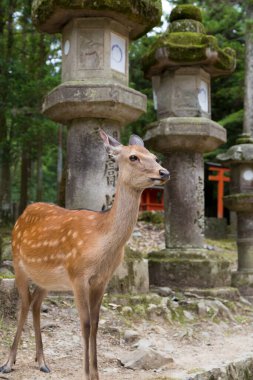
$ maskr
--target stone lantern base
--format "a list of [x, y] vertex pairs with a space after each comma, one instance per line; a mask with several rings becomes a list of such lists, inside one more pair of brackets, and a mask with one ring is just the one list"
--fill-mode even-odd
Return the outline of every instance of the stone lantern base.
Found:
[[232, 286], [238, 289], [242, 295], [250, 301], [253, 302], [253, 270], [239, 270], [237, 271], [232, 273]]
[[183, 289], [191, 287], [204, 288], [210, 288], [231, 286], [231, 274], [232, 268], [230, 262], [225, 260], [218, 255], [210, 252], [204, 249], [189, 249], [185, 250], [181, 249], [166, 249], [158, 252], [151, 252], [148, 257], [149, 261], [149, 277], [150, 285], [159, 286], [164, 286]]

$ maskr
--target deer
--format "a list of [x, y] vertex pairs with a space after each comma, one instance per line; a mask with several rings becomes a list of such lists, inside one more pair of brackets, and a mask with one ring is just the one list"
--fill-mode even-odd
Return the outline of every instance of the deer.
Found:
[[[169, 180], [170, 175], [168, 170], [161, 166], [156, 156], [145, 148], [142, 139], [136, 135], [131, 135], [128, 146], [124, 146], [101, 129], [99, 132], [107, 152], [117, 163], [119, 171], [114, 202], [110, 210], [105, 212], [86, 210], [72, 210], [63, 208], [53, 204], [41, 203], [30, 204], [16, 221], [12, 234], [13, 265], [15, 272], [15, 279], [21, 302], [16, 334], [6, 363], [0, 367], [0, 373], [10, 373], [15, 363], [19, 341], [30, 307], [32, 311], [36, 346], [36, 360], [41, 371], [46, 373], [51, 372], [45, 361], [40, 325], [40, 310], [43, 301], [49, 291], [61, 291], [72, 290], [80, 320], [84, 350], [84, 366], [83, 375], [84, 380], [99, 380], [97, 353], [97, 334], [100, 308], [107, 285], [115, 270], [123, 260], [125, 244], [129, 239], [137, 220], [141, 195], [145, 188], [164, 183]], [[31, 282], [36, 286], [31, 294], [29, 286]]]

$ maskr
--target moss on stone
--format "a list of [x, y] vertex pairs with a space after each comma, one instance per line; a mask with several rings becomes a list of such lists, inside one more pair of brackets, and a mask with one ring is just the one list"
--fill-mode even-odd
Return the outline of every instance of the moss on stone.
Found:
[[179, 32], [194, 32], [201, 33], [205, 34], [206, 32], [204, 25], [200, 22], [195, 20], [186, 19], [188, 20], [178, 20], [171, 23], [168, 30], [170, 33]]
[[143, 260], [143, 254], [141, 252], [132, 250], [129, 246], [126, 246], [125, 249], [125, 254], [124, 258], [127, 263], [135, 261], [139, 262]]
[[237, 138], [236, 143], [237, 144], [253, 144], [253, 139], [250, 134], [242, 134]]
[[148, 76], [153, 76], [152, 72], [156, 74], [165, 70], [166, 66], [170, 67], [181, 66], [182, 64], [195, 65], [193, 64], [206, 66], [207, 71], [216, 75], [224, 74], [233, 71], [236, 64], [235, 51], [228, 47], [223, 49], [219, 48], [216, 37], [207, 35], [204, 27], [201, 22], [201, 14], [199, 9], [190, 5], [176, 7], [172, 12], [170, 18], [171, 24], [166, 33], [157, 40], [149, 50], [143, 59], [143, 68]]
[[151, 67], [157, 63], [156, 55], [157, 49], [164, 49], [166, 52], [169, 60], [179, 64], [186, 63], [192, 64], [207, 60], [211, 52], [217, 52], [217, 57], [216, 62], [212, 65], [217, 69], [226, 71], [230, 70], [232, 71], [235, 65], [235, 54], [233, 50], [228, 48], [222, 49], [218, 48], [218, 43], [216, 37], [207, 35], [202, 33], [192, 32], [184, 32], [179, 32], [167, 33], [156, 41], [156, 42], [147, 53], [143, 60], [144, 71], [147, 71]]
[[[32, 15], [33, 21], [36, 26], [46, 23], [49, 18], [61, 9], [69, 10], [70, 12], [76, 10], [111, 11], [122, 14], [129, 20], [138, 24], [144, 24], [146, 27], [143, 34], [159, 23], [162, 15], [162, 7], [161, 0], [126, 0], [122, 1], [118, 0], [99, 0], [95, 1], [91, 0], [78, 0], [74, 1], [66, 0], [34, 0], [32, 6]], [[58, 32], [60, 31], [64, 24], [58, 23], [56, 27]]]
[[173, 9], [170, 15], [170, 19], [169, 17], [170, 22], [172, 22], [176, 20], [187, 19], [191, 19], [196, 20], [201, 22], [202, 20], [202, 16], [201, 11], [198, 7], [188, 4], [184, 5], [179, 5]]

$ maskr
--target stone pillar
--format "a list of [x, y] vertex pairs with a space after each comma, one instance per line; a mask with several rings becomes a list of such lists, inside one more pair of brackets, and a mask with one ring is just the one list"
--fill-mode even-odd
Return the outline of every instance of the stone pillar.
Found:
[[166, 227], [165, 239], [166, 247], [181, 248], [203, 247], [204, 213], [204, 205], [203, 190], [204, 180], [203, 176], [204, 172], [202, 155], [197, 152], [188, 152], [178, 151], [170, 154], [166, 155], [166, 167], [171, 168], [172, 176], [172, 186], [165, 186], [165, 205], [169, 207], [165, 207], [165, 229]]
[[147, 0], [138, 1], [128, 0], [124, 2], [100, 0], [92, 2], [78, 0], [74, 2], [63, 2], [59, 0], [47, 1], [33, 0], [33, 20], [38, 29], [43, 32], [54, 33], [62, 33], [62, 84], [53, 90], [46, 96], [43, 106], [43, 113], [55, 121], [68, 125], [67, 154], [66, 205], [69, 208], [86, 208], [98, 211], [108, 209], [112, 204], [117, 176], [117, 170], [113, 162], [108, 160], [98, 133], [99, 127], [119, 140], [121, 127], [136, 120], [146, 109], [146, 96], [128, 87], [128, 49], [129, 41], [138, 38], [160, 22], [161, 12], [161, 0], [151, 2]]
[[171, 173], [171, 181], [165, 185], [165, 212], [166, 250], [158, 253], [152, 253], [149, 258], [150, 282], [155, 285], [182, 286], [195, 286], [208, 287], [230, 285], [229, 264], [218, 262], [214, 255], [210, 260], [206, 251], [203, 247], [204, 229], [204, 176], [203, 153], [210, 152], [226, 141], [226, 132], [224, 128], [211, 120], [210, 83], [211, 76], [227, 75], [235, 69], [235, 53], [230, 49], [220, 49], [215, 38], [206, 34], [205, 29], [201, 22], [201, 12], [197, 7], [190, 5], [184, 5], [175, 7], [170, 16], [170, 24], [167, 32], [155, 44], [144, 60], [144, 69], [146, 77], [152, 79], [154, 98], [157, 110], [158, 121], [149, 126], [145, 138], [147, 145], [165, 155], [165, 165]]
[[237, 236], [238, 258], [238, 269], [233, 275], [232, 282], [234, 286], [238, 287], [242, 294], [248, 298], [253, 302], [253, 31], [252, 27], [253, 7], [252, 2], [247, 2], [246, 7], [246, 18], [245, 23], [246, 27], [245, 34], [245, 75], [244, 98], [244, 109], [243, 132], [236, 141], [237, 145], [230, 147], [228, 151], [224, 154], [220, 154], [217, 158], [224, 162], [230, 164], [231, 172], [230, 195], [224, 198], [224, 204], [232, 211], [237, 212]]
[[[246, 138], [244, 137], [244, 144], [240, 144], [233, 146], [224, 154], [218, 155], [218, 159], [226, 164], [230, 164], [231, 172], [230, 195], [224, 197], [224, 203], [226, 207], [237, 213], [237, 236], [238, 258], [238, 267], [237, 271], [233, 273], [232, 280], [233, 286], [238, 287], [242, 294], [252, 300], [253, 300], [253, 191], [253, 142], [250, 137]], [[238, 142], [242, 141], [240, 138]]]

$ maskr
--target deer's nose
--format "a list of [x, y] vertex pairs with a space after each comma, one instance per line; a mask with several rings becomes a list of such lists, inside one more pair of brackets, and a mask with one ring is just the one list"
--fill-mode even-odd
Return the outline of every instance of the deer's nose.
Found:
[[170, 179], [170, 175], [169, 171], [165, 169], [161, 169], [160, 171], [159, 169], [159, 172], [161, 179], [166, 180]]

